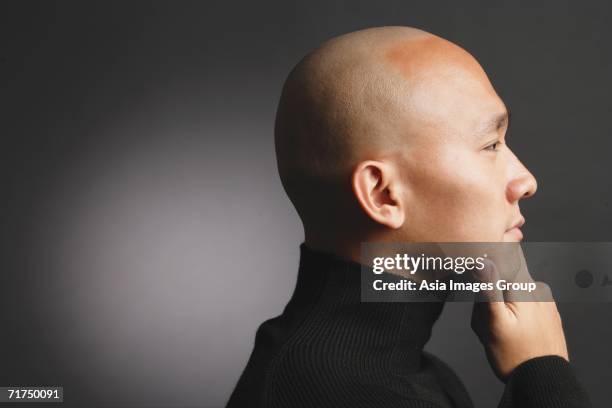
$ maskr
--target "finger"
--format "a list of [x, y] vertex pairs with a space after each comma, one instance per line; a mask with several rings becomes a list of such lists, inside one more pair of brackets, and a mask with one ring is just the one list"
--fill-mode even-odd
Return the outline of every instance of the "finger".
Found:
[[554, 302], [554, 300], [550, 286], [543, 281], [536, 282], [536, 289], [533, 293], [533, 297], [534, 301], [541, 302]]

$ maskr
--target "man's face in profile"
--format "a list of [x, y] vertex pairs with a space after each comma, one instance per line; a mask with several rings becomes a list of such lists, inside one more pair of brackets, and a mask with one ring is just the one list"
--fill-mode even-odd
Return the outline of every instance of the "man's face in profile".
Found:
[[519, 200], [534, 194], [537, 187], [536, 181], [507, 145], [508, 113], [504, 104], [494, 90], [482, 68], [467, 54], [456, 48], [435, 49], [446, 45], [433, 42], [425, 45], [431, 49], [420, 58], [429, 69], [414, 69], [414, 64], [404, 64], [414, 51], [401, 46], [390, 49], [386, 56], [389, 63], [413, 85], [402, 127], [409, 133], [407, 147], [401, 159], [402, 176], [405, 183], [406, 219], [404, 228], [408, 241], [433, 242], [449, 241], [464, 242], [513, 242], [523, 239], [519, 228], [524, 221], [519, 208]]
[[519, 208], [519, 199], [535, 194], [536, 180], [507, 146], [508, 111], [479, 64], [468, 52], [442, 38], [414, 29], [396, 27], [365, 30], [341, 36], [326, 43], [299, 63], [286, 82], [278, 109], [275, 133], [279, 171], [284, 186], [304, 223], [307, 242], [315, 247], [336, 249], [343, 243], [366, 241], [424, 242], [515, 242], [523, 238], [519, 228], [524, 221]]

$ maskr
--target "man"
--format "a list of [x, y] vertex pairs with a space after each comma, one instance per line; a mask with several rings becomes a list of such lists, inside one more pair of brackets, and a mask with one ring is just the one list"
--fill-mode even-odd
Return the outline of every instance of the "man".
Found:
[[[516, 242], [522, 240], [519, 201], [536, 193], [536, 181], [505, 143], [509, 113], [476, 60], [463, 49], [435, 35], [407, 27], [383, 27], [359, 31], [334, 38], [306, 56], [287, 77], [278, 109], [275, 132], [278, 167], [282, 182], [303, 223], [305, 232], [295, 293], [281, 315], [262, 324], [257, 332], [254, 351], [229, 401], [228, 407], [472, 407], [472, 401], [461, 381], [447, 365], [423, 349], [444, 304], [440, 303], [360, 303], [360, 242]], [[584, 407], [590, 405], [570, 366], [561, 321], [554, 302], [499, 302], [475, 303], [472, 325], [484, 346], [493, 370], [506, 385], [499, 407]], [[540, 282], [539, 291], [549, 290]]]

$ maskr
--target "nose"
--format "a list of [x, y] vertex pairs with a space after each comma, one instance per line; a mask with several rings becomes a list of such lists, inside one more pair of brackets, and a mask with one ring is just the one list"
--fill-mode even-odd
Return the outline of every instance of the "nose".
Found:
[[528, 198], [534, 195], [537, 190], [537, 181], [530, 171], [512, 154], [514, 160], [512, 175], [507, 187], [507, 197], [510, 202], [514, 202], [524, 198]]

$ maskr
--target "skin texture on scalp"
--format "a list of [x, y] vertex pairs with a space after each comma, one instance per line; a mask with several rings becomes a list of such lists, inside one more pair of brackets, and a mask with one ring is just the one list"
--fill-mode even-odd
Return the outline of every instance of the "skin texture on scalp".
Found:
[[[474, 241], [491, 242], [516, 240], [507, 230], [520, 219], [519, 199], [532, 195], [536, 188], [535, 180], [504, 142], [508, 123], [506, 107], [497, 94], [484, 71], [472, 55], [451, 42], [421, 30], [407, 27], [378, 27], [354, 32], [331, 39], [302, 59], [287, 77], [276, 116], [275, 138], [278, 168], [282, 183], [303, 222], [307, 242], [313, 247], [347, 254], [356, 253], [355, 246], [361, 241], [446, 242]], [[353, 178], [356, 167], [368, 159], [380, 164], [359, 175], [357, 184]], [[370, 197], [363, 191], [356, 195], [356, 190], [384, 183], [384, 194]], [[487, 146], [492, 144], [501, 148], [491, 150]]]
[[367, 152], [374, 152], [387, 147], [396, 133], [390, 132], [395, 118], [402, 114], [403, 104], [402, 99], [407, 91], [402, 79], [391, 70], [386, 58], [384, 45], [399, 40], [412, 42], [432, 35], [419, 30], [403, 27], [386, 27], [355, 32], [331, 39], [303, 58], [292, 71], [286, 81], [278, 108], [275, 135], [279, 168], [282, 176], [294, 170], [319, 177], [338, 177]]

